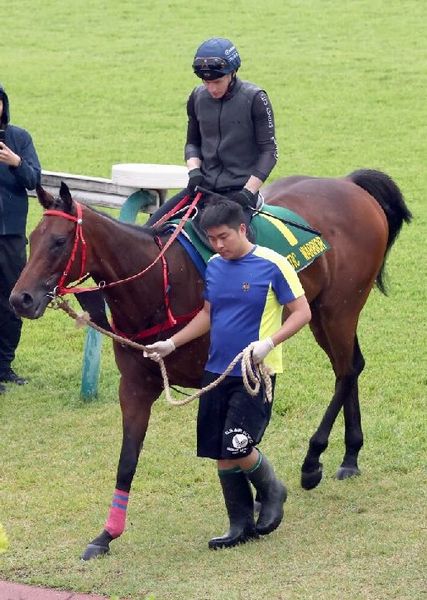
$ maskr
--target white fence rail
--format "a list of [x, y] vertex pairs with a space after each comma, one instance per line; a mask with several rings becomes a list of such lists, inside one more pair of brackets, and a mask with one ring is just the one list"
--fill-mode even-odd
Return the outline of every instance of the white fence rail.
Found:
[[79, 201], [85, 203], [111, 207], [121, 207], [125, 200], [136, 190], [134, 188], [117, 185], [107, 178], [91, 177], [58, 172], [42, 171], [41, 183], [46, 190], [51, 193], [57, 194], [62, 181], [65, 182], [70, 189], [74, 198]]
[[65, 182], [70, 189], [74, 198], [83, 203], [109, 207], [122, 207], [126, 200], [134, 193], [140, 190], [147, 192], [153, 197], [153, 203], [147, 208], [150, 213], [164, 202], [168, 189], [179, 189], [186, 186], [188, 177], [187, 169], [183, 166], [152, 164], [119, 164], [112, 167], [112, 179], [95, 177], [43, 170], [41, 180], [42, 185], [48, 192], [57, 194], [61, 181]]

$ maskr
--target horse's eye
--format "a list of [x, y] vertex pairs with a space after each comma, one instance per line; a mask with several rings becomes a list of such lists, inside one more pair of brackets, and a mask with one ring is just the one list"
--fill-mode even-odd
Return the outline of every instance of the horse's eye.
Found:
[[51, 250], [58, 250], [62, 248], [65, 245], [67, 238], [66, 236], [59, 236], [54, 238], [53, 237], [51, 244]]

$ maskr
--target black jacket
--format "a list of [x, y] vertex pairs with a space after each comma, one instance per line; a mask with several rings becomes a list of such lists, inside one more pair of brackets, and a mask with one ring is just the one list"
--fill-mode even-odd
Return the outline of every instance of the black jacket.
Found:
[[275, 137], [274, 117], [271, 105], [266, 93], [255, 85], [237, 79], [230, 92], [220, 99], [214, 99], [203, 85], [195, 88], [188, 99], [187, 108], [188, 119], [187, 140], [185, 148], [185, 160], [196, 156], [202, 160], [201, 169], [204, 176], [206, 187], [219, 192], [231, 189], [241, 189], [252, 174], [264, 182], [277, 161], [277, 148]]
[[28, 209], [28, 200], [27, 189], [34, 189], [40, 181], [41, 171], [39, 160], [30, 135], [27, 131], [19, 127], [9, 124], [9, 101], [6, 93], [0, 84], [0, 98], [3, 102], [3, 113], [0, 128], [5, 130], [5, 144], [22, 159], [19, 167], [12, 167], [0, 162], [0, 235], [7, 235], [11, 234], [25, 235], [26, 224]]

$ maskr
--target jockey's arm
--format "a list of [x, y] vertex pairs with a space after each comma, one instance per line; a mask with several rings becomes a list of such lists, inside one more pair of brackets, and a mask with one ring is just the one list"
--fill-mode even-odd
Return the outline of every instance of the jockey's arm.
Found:
[[257, 177], [253, 175], [251, 175], [248, 180], [245, 184], [244, 187], [250, 191], [251, 193], [255, 195], [259, 190], [263, 184], [263, 181]]
[[268, 177], [277, 162], [278, 152], [275, 136], [275, 132], [273, 110], [267, 94], [262, 90], [255, 98], [252, 109], [252, 114], [254, 126], [254, 132], [259, 152], [251, 174], [244, 186], [248, 190], [255, 195]]
[[195, 168], [200, 168], [200, 167], [202, 163], [201, 159], [197, 157], [191, 157], [186, 161], [187, 167], [189, 172], [190, 171]]

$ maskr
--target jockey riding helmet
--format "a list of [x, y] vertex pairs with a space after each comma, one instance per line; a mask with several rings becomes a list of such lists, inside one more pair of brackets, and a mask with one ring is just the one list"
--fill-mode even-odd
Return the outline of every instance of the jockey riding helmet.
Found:
[[220, 78], [230, 73], [236, 72], [241, 64], [240, 56], [235, 46], [230, 40], [222, 38], [211, 38], [200, 45], [196, 52], [193, 62], [193, 72], [200, 78], [206, 80], [212, 80]]

